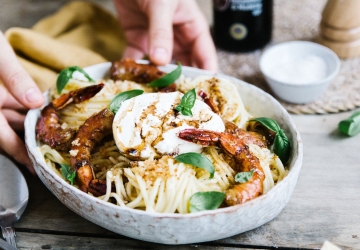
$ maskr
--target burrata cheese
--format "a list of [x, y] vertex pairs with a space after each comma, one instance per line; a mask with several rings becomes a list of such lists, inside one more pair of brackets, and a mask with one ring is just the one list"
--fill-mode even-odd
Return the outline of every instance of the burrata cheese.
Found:
[[194, 107], [192, 109], [193, 116], [185, 116], [175, 110], [175, 108], [181, 101], [183, 94], [180, 92], [173, 92], [169, 93], [149, 93], [140, 95], [128, 100], [124, 101], [115, 116], [113, 123], [113, 134], [116, 144], [122, 153], [131, 159], [142, 160], [152, 157], [156, 158], [165, 155], [170, 155], [175, 156], [179, 154], [190, 152], [200, 152], [203, 146], [180, 139], [178, 136], [179, 131], [190, 128], [201, 129], [205, 129], [220, 132], [225, 130], [224, 124], [220, 116], [213, 112], [207, 104], [200, 100], [196, 100]]

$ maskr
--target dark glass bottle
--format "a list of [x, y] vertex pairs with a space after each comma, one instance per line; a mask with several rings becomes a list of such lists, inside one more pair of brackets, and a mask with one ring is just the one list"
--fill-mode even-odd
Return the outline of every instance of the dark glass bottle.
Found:
[[271, 40], [272, 30], [273, 0], [213, 0], [214, 18], [213, 35], [216, 46], [225, 50], [236, 52], [243, 52], [252, 51], [263, 47]]

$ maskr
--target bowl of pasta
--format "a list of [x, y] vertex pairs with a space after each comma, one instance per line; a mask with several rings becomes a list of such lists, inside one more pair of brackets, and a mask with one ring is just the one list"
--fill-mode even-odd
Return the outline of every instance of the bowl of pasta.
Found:
[[276, 217], [287, 204], [295, 187], [302, 164], [303, 151], [300, 135], [286, 110], [273, 97], [254, 86], [235, 78], [194, 68], [170, 64], [159, 68], [144, 61], [126, 60], [99, 64], [82, 69], [75, 66], [61, 71], [54, 88], [44, 93], [48, 102], [41, 108], [28, 111], [25, 121], [25, 141], [29, 155], [40, 179], [59, 200], [76, 213], [94, 223], [119, 234], [145, 241], [167, 244], [183, 244], [210, 241], [229, 237], [259, 227]]

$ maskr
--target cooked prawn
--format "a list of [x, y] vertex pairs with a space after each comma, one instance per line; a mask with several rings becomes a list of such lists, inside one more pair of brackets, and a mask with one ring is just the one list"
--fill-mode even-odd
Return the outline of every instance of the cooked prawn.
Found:
[[158, 69], [156, 65], [148, 64], [140, 64], [131, 59], [123, 59], [125, 60], [116, 61], [112, 63], [110, 70], [110, 75], [111, 79], [116, 80], [128, 80], [133, 81], [139, 83], [149, 83], [165, 75], [165, 72]]
[[[122, 60], [113, 62], [110, 68], [110, 75], [111, 79], [116, 80], [122, 80], [122, 81], [126, 80], [133, 81], [139, 83], [149, 83], [160, 78], [166, 74], [166, 73], [158, 69], [156, 65], [150, 64], [143, 64], [137, 63], [131, 59], [126, 59]], [[159, 88], [159, 92], [169, 93], [170, 92], [174, 92], [176, 89], [176, 85], [177, 84], [173, 83], [166, 87]]]
[[250, 144], [254, 144], [258, 146], [263, 148], [267, 148], [270, 144], [270, 143], [265, 136], [257, 132], [251, 131], [247, 131], [243, 129], [240, 128], [233, 123], [228, 121], [225, 121], [225, 132], [230, 133], [234, 135], [239, 139], [243, 141], [246, 145]]
[[[207, 146], [213, 145], [221, 147], [225, 153], [233, 158], [236, 164], [232, 166], [235, 172], [247, 172], [254, 171], [252, 177], [248, 182], [235, 184], [234, 186], [226, 190], [225, 203], [230, 206], [237, 204], [241, 204], [254, 198], [262, 194], [263, 192], [263, 182], [265, 178], [265, 174], [261, 166], [258, 158], [251, 153], [247, 144], [249, 142], [243, 138], [239, 138], [235, 134], [224, 132], [221, 133], [207, 130], [189, 129], [185, 129], [178, 134], [179, 138], [189, 141]], [[251, 135], [247, 135], [245, 138], [251, 137]]]
[[213, 100], [214, 99], [209, 98], [207, 94], [203, 91], [201, 89], [198, 93], [198, 94], [203, 100], [211, 109], [213, 112], [219, 115], [220, 115], [220, 111], [218, 107]]
[[42, 109], [40, 117], [36, 125], [36, 130], [37, 138], [44, 143], [57, 150], [62, 151], [68, 150], [70, 147], [71, 139], [76, 135], [76, 130], [69, 128], [62, 128], [60, 122], [60, 110], [70, 103], [79, 103], [89, 99], [96, 95], [103, 87], [105, 85], [102, 83], [97, 85], [93, 85], [72, 91], [62, 95], [59, 98], [55, 99]]
[[[248, 131], [244, 130], [240, 128], [235, 124], [229, 121], [224, 121], [225, 127], [226, 128], [225, 132], [230, 133], [237, 136], [239, 139], [244, 140], [245, 144], [249, 144], [250, 143], [258, 145], [259, 147], [263, 147], [265, 148], [271, 144], [266, 140], [266, 137], [256, 132]], [[203, 100], [212, 110], [214, 112], [219, 115], [220, 115], [220, 111], [218, 107], [212, 99], [208, 97], [208, 96], [204, 91], [200, 90], [198, 94]]]
[[268, 146], [272, 145], [274, 142], [276, 134], [277, 133], [273, 131], [268, 128], [259, 122], [257, 121], [249, 121], [247, 124], [247, 129], [248, 131], [252, 131], [256, 133], [260, 134], [265, 137], [268, 143]]
[[[258, 145], [259, 147], [263, 147], [265, 148], [271, 144], [266, 140], [266, 137], [256, 132], [248, 131], [244, 130], [240, 128], [235, 124], [229, 121], [224, 121], [225, 127], [226, 128], [225, 132], [230, 133], [237, 136], [239, 139], [244, 140], [245, 144], [249, 144], [250, 143]], [[220, 111], [218, 107], [213, 100], [213, 99], [209, 98], [207, 94], [203, 91], [201, 89], [198, 93], [198, 94], [203, 100], [212, 110], [214, 112], [219, 115], [220, 115]]]
[[99, 196], [106, 193], [106, 181], [94, 179], [94, 172], [90, 161], [91, 159], [91, 152], [94, 148], [104, 137], [112, 132], [112, 124], [114, 117], [113, 112], [106, 108], [93, 115], [86, 120], [83, 125], [80, 126], [75, 138], [72, 142], [71, 147], [70, 156], [71, 156], [70, 160], [72, 168], [77, 172], [76, 181], [80, 189], [85, 192], [90, 192], [95, 196]]

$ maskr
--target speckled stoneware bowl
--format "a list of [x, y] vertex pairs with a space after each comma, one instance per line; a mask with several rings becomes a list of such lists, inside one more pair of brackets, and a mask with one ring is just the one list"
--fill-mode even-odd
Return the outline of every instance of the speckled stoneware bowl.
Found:
[[[290, 170], [287, 176], [266, 194], [243, 204], [230, 207], [184, 215], [180, 214], [164, 214], [119, 207], [113, 204], [100, 200], [85, 193], [67, 183], [47, 167], [43, 158], [36, 149], [38, 144], [35, 134], [35, 126], [40, 113], [38, 109], [28, 111], [25, 122], [25, 140], [28, 151], [38, 176], [54, 195], [64, 204], [76, 213], [92, 222], [116, 233], [140, 240], [166, 244], [182, 244], [209, 241], [225, 238], [256, 228], [270, 221], [280, 213], [289, 200], [296, 184], [302, 163], [303, 153], [302, 143], [298, 132], [288, 113], [273, 97], [254, 86], [240, 80], [222, 75], [235, 82], [243, 101], [249, 112], [256, 116], [264, 116], [274, 118], [285, 131], [290, 140], [292, 146], [290, 164]], [[87, 72], [95, 79], [101, 79], [108, 75], [110, 63], [105, 63], [86, 68]], [[195, 77], [201, 75], [213, 75], [213, 73], [189, 67], [183, 67], [183, 75], [190, 77]], [[161, 68], [165, 71], [172, 71], [176, 65], [169, 65]]]

